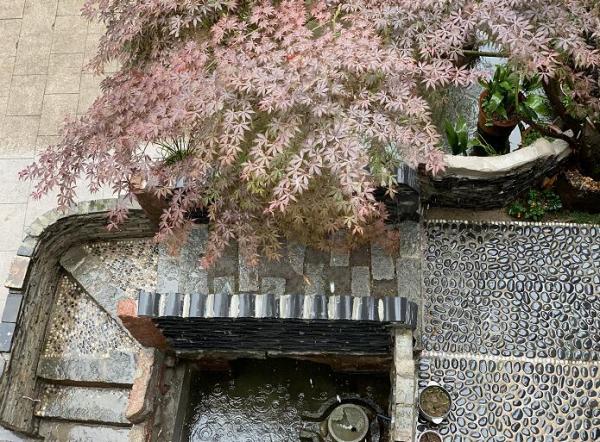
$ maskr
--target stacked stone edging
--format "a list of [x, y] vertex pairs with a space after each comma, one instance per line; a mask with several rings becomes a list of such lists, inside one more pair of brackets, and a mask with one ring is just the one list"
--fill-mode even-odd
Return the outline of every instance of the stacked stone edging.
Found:
[[567, 160], [571, 152], [567, 142], [560, 140], [549, 141], [541, 137], [531, 145], [505, 155], [490, 157], [470, 157], [445, 155], [446, 170], [433, 177], [421, 167], [419, 177], [422, 201], [435, 206], [480, 209], [490, 209], [504, 207], [520, 194], [539, 183], [544, 177], [554, 175]]

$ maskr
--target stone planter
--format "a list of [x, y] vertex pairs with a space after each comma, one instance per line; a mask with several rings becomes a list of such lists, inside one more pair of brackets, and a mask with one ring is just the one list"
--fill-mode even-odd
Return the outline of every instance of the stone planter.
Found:
[[421, 165], [419, 169], [419, 177], [421, 196], [424, 202], [435, 206], [480, 209], [490, 209], [504, 207], [518, 195], [539, 183], [544, 177], [554, 175], [566, 161], [572, 150], [564, 140], [551, 141], [541, 138], [529, 146], [504, 155], [491, 157], [470, 157], [445, 155], [446, 170], [433, 178]]
[[419, 438], [419, 442], [442, 442], [442, 437], [437, 432], [433, 431], [424, 431]]
[[447, 417], [451, 409], [452, 403], [450, 395], [446, 389], [436, 382], [430, 382], [420, 394], [418, 404], [419, 411], [422, 417], [428, 421], [436, 425], [441, 424], [443, 420]]

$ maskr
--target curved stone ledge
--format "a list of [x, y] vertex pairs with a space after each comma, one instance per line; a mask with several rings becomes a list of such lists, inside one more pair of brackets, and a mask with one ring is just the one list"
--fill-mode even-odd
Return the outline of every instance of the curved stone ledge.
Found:
[[490, 157], [472, 157], [445, 155], [445, 160], [447, 167], [445, 171], [433, 177], [421, 169], [419, 176], [421, 195], [424, 201], [436, 206], [487, 209], [503, 207], [518, 195], [531, 187], [546, 176], [554, 174], [570, 155], [571, 149], [564, 140], [549, 141], [541, 137], [531, 145], [505, 155]]
[[135, 203], [129, 205], [130, 211], [128, 219], [118, 230], [107, 231], [107, 213], [117, 204], [117, 199], [102, 199], [79, 203], [64, 213], [57, 210], [50, 211], [38, 218], [26, 231], [27, 235], [18, 251], [7, 282], [12, 296], [20, 301], [9, 304], [17, 310], [3, 316], [1, 325], [6, 324], [11, 330], [7, 347], [1, 350], [10, 352], [7, 365], [0, 378], [0, 424], [8, 428], [30, 434], [34, 433], [36, 426], [34, 414], [36, 402], [32, 399], [37, 397], [42, 386], [36, 372], [40, 360], [44, 339], [53, 305], [60, 273], [58, 260], [71, 247], [82, 242], [106, 239], [115, 240], [124, 238], [147, 237], [153, 235], [153, 229], [143, 213]]

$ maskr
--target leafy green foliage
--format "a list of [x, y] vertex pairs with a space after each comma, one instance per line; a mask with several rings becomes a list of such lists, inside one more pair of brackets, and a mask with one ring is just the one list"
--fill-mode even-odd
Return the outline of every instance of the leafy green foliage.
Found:
[[469, 131], [466, 120], [461, 116], [459, 116], [454, 124], [453, 124], [447, 120], [444, 123], [444, 129], [448, 142], [450, 148], [453, 155], [467, 155], [475, 153], [479, 156], [492, 156], [500, 154], [488, 143], [483, 139], [478, 137], [474, 138], [469, 138]]
[[559, 196], [551, 190], [547, 190], [539, 191], [534, 189], [530, 189], [525, 198], [517, 200], [507, 207], [507, 212], [509, 215], [519, 219], [535, 221], [540, 221], [548, 212], [556, 212], [562, 208], [562, 203]]
[[482, 107], [488, 118], [488, 124], [492, 125], [494, 119], [508, 120], [516, 116], [522, 118], [537, 121], [549, 113], [548, 101], [541, 90], [541, 81], [538, 76], [528, 77], [521, 76], [508, 65], [498, 65], [491, 80], [479, 80], [480, 84], [487, 93], [483, 100]]
[[444, 123], [444, 129], [451, 151], [453, 155], [466, 155], [468, 150], [471, 146], [471, 140], [469, 140], [469, 132], [466, 120], [461, 115], [454, 124], [446, 120]]

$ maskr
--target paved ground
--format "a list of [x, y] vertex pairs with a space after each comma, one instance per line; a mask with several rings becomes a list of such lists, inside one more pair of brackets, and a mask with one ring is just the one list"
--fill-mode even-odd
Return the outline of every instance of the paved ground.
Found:
[[[78, 15], [84, 0], [0, 0], [0, 167], [2, 183], [0, 187], [0, 280], [4, 281], [11, 261], [23, 236], [24, 228], [39, 216], [55, 206], [54, 195], [35, 202], [29, 197], [31, 183], [18, 181], [17, 172], [31, 162], [44, 147], [56, 141], [59, 126], [67, 114], [81, 114], [87, 109], [99, 92], [100, 78], [87, 71], [84, 67], [95, 52], [98, 40], [103, 31], [97, 24], [90, 24]], [[88, 190], [82, 187], [78, 195], [81, 200], [91, 199]], [[0, 287], [0, 312], [3, 307], [7, 289]], [[97, 198], [108, 196], [108, 192], [102, 192]]]
[[[419, 386], [424, 388], [430, 380], [443, 384], [451, 393], [454, 405], [447, 422], [439, 427], [445, 441], [591, 441], [600, 438], [600, 409], [598, 403], [600, 390], [600, 226], [587, 226], [534, 224], [430, 222], [426, 224], [423, 257], [424, 306], [423, 321], [423, 351], [419, 364]], [[418, 429], [423, 430], [427, 426], [421, 421]]]

